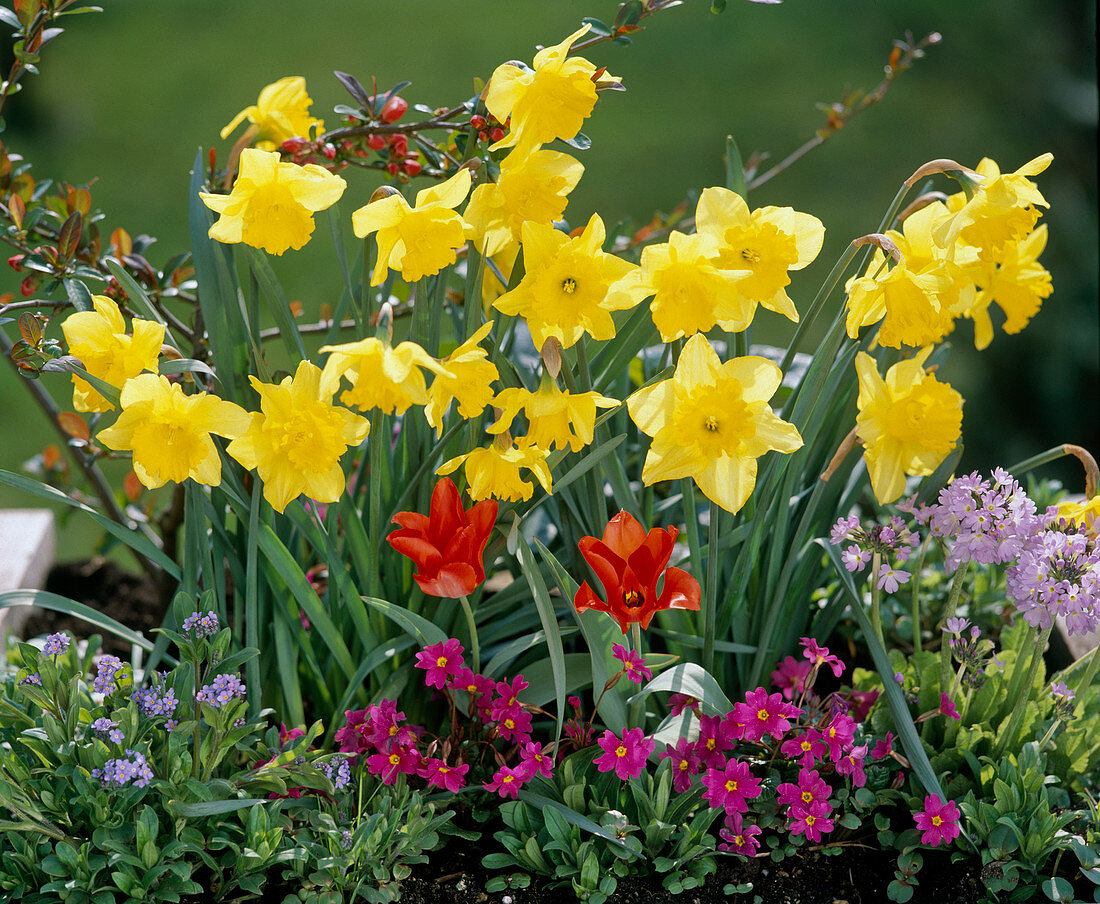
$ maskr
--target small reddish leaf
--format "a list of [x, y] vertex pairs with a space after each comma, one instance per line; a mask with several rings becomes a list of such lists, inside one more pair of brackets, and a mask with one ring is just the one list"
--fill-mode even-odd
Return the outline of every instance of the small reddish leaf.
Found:
[[62, 412], [58, 414], [58, 422], [61, 427], [69, 436], [87, 442], [90, 438], [90, 432], [87, 423], [78, 415], [72, 412]]
[[12, 193], [8, 200], [8, 206], [10, 218], [17, 230], [21, 230], [26, 210], [25, 204], [19, 194]]
[[129, 503], [136, 503], [146, 489], [132, 469], [127, 475], [124, 480], [123, 489]]
[[84, 188], [69, 188], [67, 195], [67, 205], [70, 210], [78, 212], [83, 215], [87, 215], [90, 209], [91, 201], [90, 192]]
[[42, 450], [42, 458], [43, 466], [47, 471], [51, 471], [58, 466], [61, 460], [61, 456], [60, 449], [54, 444], [49, 444]]
[[295, 319], [300, 318], [303, 312], [303, 307], [301, 301], [295, 300], [289, 303], [290, 312]]
[[128, 232], [124, 229], [120, 227], [115, 229], [111, 234], [110, 241], [110, 245], [116, 257], [120, 259], [124, 256], [132, 254], [133, 246], [132, 240]]
[[18, 322], [19, 330], [25, 341], [30, 345], [37, 346], [42, 337], [42, 332], [41, 321], [32, 313], [27, 311], [20, 315]]
[[74, 211], [65, 222], [59, 231], [57, 246], [59, 256], [62, 261], [67, 261], [74, 257], [80, 245], [83, 222], [83, 217], [78, 211]]

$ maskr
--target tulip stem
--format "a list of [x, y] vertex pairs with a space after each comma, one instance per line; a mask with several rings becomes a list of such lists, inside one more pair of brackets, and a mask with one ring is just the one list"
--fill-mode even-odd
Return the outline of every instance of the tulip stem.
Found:
[[704, 620], [703, 655], [703, 666], [708, 673], [713, 674], [716, 625], [716, 613], [718, 597], [717, 587], [719, 558], [717, 551], [721, 511], [717, 503], [711, 501], [709, 514], [707, 560], [706, 596]]
[[472, 651], [473, 670], [476, 674], [480, 672], [480, 656], [478, 635], [474, 615], [468, 597], [464, 595], [458, 598], [464, 612], [469, 632]]
[[[640, 727], [644, 729], [645, 715], [645, 699], [634, 700], [630, 707], [628, 722], [629, 727]], [[635, 653], [644, 660], [641, 638], [641, 628], [639, 622], [630, 622], [630, 631], [631, 645]]]
[[873, 554], [871, 570], [871, 601], [870, 618], [873, 631], [880, 644], [884, 644], [881, 613], [880, 590], [878, 575], [881, 562], [881, 554], [877, 550]]

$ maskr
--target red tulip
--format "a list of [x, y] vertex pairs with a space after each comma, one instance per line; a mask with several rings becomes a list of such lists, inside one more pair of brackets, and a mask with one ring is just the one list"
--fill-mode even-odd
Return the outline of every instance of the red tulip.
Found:
[[483, 553], [496, 520], [498, 503], [493, 499], [474, 504], [469, 510], [463, 510], [460, 493], [450, 478], [442, 478], [433, 490], [429, 516], [413, 512], [398, 512], [392, 520], [401, 526], [386, 538], [394, 549], [413, 560], [417, 567], [414, 578], [424, 593], [440, 597], [457, 598], [469, 594], [484, 581]]
[[[602, 538], [584, 537], [578, 543], [580, 550], [603, 584], [606, 602], [598, 597], [585, 581], [575, 596], [574, 605], [578, 611], [592, 609], [610, 614], [618, 623], [625, 635], [630, 623], [639, 623], [642, 630], [647, 628], [655, 612], [667, 609], [699, 610], [701, 593], [699, 583], [681, 568], [667, 567], [678, 532], [674, 527], [652, 529], [646, 534], [640, 523], [624, 510], [610, 520]], [[663, 574], [664, 580], [662, 591], [658, 597], [657, 584]]]

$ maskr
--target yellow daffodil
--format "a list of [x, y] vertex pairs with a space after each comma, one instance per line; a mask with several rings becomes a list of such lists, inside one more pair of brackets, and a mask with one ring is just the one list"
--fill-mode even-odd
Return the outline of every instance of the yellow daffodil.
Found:
[[[573, 43], [589, 32], [590, 26], [586, 24], [559, 44], [545, 48], [535, 55], [532, 70], [509, 63], [501, 65], [493, 73], [485, 95], [486, 108], [502, 124], [511, 117], [510, 131], [505, 137], [491, 146], [492, 150], [520, 145], [527, 148], [559, 139], [572, 139], [580, 130], [584, 120], [591, 114], [597, 99], [597, 89], [593, 79], [597, 69], [592, 63], [581, 57], [568, 57], [569, 50]], [[615, 81], [613, 76], [605, 76], [608, 81]]]
[[1007, 316], [1002, 328], [1006, 334], [1015, 334], [1022, 330], [1039, 310], [1043, 300], [1052, 293], [1051, 274], [1036, 260], [1045, 248], [1047, 237], [1046, 225], [1042, 225], [1019, 242], [1008, 242], [1003, 246], [998, 263], [983, 260], [977, 278], [979, 290], [973, 303], [965, 313], [974, 321], [975, 347], [980, 350], [988, 346], [993, 337], [993, 328], [988, 309], [991, 303], [996, 303]]
[[207, 207], [221, 215], [210, 228], [209, 237], [224, 243], [243, 243], [279, 256], [289, 248], [297, 250], [308, 242], [315, 228], [313, 213], [327, 209], [340, 198], [346, 186], [344, 180], [318, 165], [310, 164], [303, 166], [281, 162], [278, 153], [248, 148], [241, 152], [239, 173], [230, 195], [201, 192], [200, 196]]
[[570, 448], [575, 453], [593, 441], [597, 408], [616, 408], [620, 402], [594, 392], [576, 393], [562, 392], [555, 381], [546, 375], [536, 393], [522, 388], [507, 388], [497, 395], [493, 405], [503, 411], [495, 424], [488, 428], [488, 432], [498, 434], [508, 429], [516, 415], [522, 410], [528, 419], [529, 427], [527, 434], [516, 441], [520, 447], [534, 445], [546, 450]]
[[118, 451], [132, 451], [134, 471], [141, 483], [149, 489], [155, 489], [170, 481], [181, 482], [189, 478], [200, 484], [218, 486], [221, 480], [220, 457], [211, 437], [213, 433], [233, 440], [249, 428], [249, 415], [241, 407], [203, 392], [185, 395], [180, 385], [172, 383], [164, 376], [142, 374], [127, 381], [121, 392], [122, 411], [114, 425], [98, 433], [98, 440], [108, 448]]
[[[135, 318], [132, 322], [133, 335], [128, 335], [123, 317], [116, 303], [106, 296], [96, 295], [92, 297], [94, 310], [73, 313], [62, 322], [62, 329], [70, 354], [79, 359], [88, 373], [120, 388], [131, 378], [146, 370], [157, 373], [159, 356], [165, 333], [163, 325]], [[78, 412], [104, 412], [112, 410], [114, 406], [83, 379], [73, 375], [73, 407]]]
[[981, 185], [957, 212], [938, 226], [934, 233], [935, 241], [950, 252], [957, 241], [976, 247], [982, 256], [996, 258], [1006, 243], [1023, 239], [1033, 228], [1040, 214], [1035, 206], [1050, 206], [1030, 177], [1043, 172], [1053, 160], [1053, 156], [1048, 153], [1033, 159], [1013, 173], [1002, 175], [996, 163], [988, 158], [983, 159], [975, 170], [985, 179]]
[[757, 303], [797, 323], [799, 316], [784, 288], [790, 282], [788, 271], [802, 269], [815, 259], [823, 243], [824, 227], [816, 217], [787, 208], [766, 207], [751, 211], [742, 197], [725, 188], [713, 187], [704, 190], [697, 205], [696, 228], [699, 233], [712, 235], [719, 244], [718, 268], [737, 271], [748, 270], [752, 273], [738, 282], [741, 295], [754, 314]]
[[372, 285], [379, 285], [385, 280], [388, 269], [398, 270], [406, 282], [414, 282], [427, 275], [433, 275], [456, 261], [456, 252], [471, 231], [469, 225], [454, 210], [466, 197], [470, 190], [471, 178], [469, 169], [464, 168], [446, 181], [418, 192], [415, 204], [412, 208], [400, 193], [394, 193], [369, 203], [353, 213], [354, 234], [361, 239], [377, 230], [378, 257], [372, 277]]
[[480, 345], [490, 332], [494, 322], [490, 321], [485, 324], [441, 362], [444, 372], [437, 374], [429, 389], [429, 400], [424, 409], [425, 416], [429, 424], [436, 429], [438, 438], [443, 433], [443, 418], [453, 400], [458, 402], [457, 410], [462, 417], [468, 419], [475, 417], [492, 401], [494, 393], [491, 384], [500, 378], [495, 365], [487, 359], [487, 353]]
[[857, 434], [864, 446], [864, 454], [876, 498], [882, 505], [896, 500], [905, 491], [906, 475], [925, 476], [932, 473], [954, 448], [961, 433], [963, 397], [948, 384], [939, 382], [934, 375], [924, 370], [924, 363], [932, 349], [928, 346], [914, 357], [900, 362], [889, 368], [884, 379], [879, 375], [875, 359], [862, 352], [857, 355], [856, 364], [859, 384]]
[[717, 325], [728, 331], [742, 331], [750, 324], [756, 305], [746, 301], [739, 291], [739, 280], [751, 275], [750, 270], [722, 270], [717, 267], [718, 244], [711, 235], [687, 235], [673, 231], [667, 243], [647, 246], [642, 251], [639, 267], [611, 286], [607, 300], [615, 305], [622, 296], [626, 308], [650, 296], [653, 321], [665, 343], [706, 331]]
[[552, 335], [565, 348], [573, 346], [585, 332], [602, 341], [615, 336], [615, 326], [610, 311], [631, 308], [636, 302], [623, 295], [616, 300], [607, 298], [609, 287], [634, 269], [633, 265], [601, 250], [606, 233], [599, 215], [593, 214], [581, 235], [571, 238], [550, 226], [534, 223], [524, 223], [522, 228], [525, 274], [517, 287], [496, 300], [493, 305], [503, 313], [524, 316], [537, 349]]
[[[496, 270], [486, 265], [483, 273], [481, 289], [481, 299], [484, 315], [489, 317], [493, 302], [507, 291], [507, 282], [511, 277], [519, 252], [519, 244], [507, 248], [490, 259]], [[501, 281], [497, 275], [498, 271], [504, 278], [505, 282]]]
[[1100, 532], [1100, 495], [1096, 495], [1084, 502], [1078, 502], [1064, 501], [1057, 504], [1057, 517], [1074, 523], [1081, 526], [1089, 533], [1095, 536]]
[[804, 444], [796, 428], [775, 415], [767, 403], [781, 383], [782, 373], [774, 363], [757, 356], [740, 357], [722, 363], [705, 336], [697, 333], [685, 343], [673, 377], [638, 391], [626, 401], [631, 418], [653, 440], [644, 465], [642, 478], [645, 486], [664, 480], [692, 477], [707, 497], [731, 513], [740, 510], [755, 487], [758, 457], [771, 450], [790, 453]]
[[245, 467], [256, 470], [263, 483], [264, 497], [276, 511], [283, 512], [290, 501], [303, 493], [318, 502], [336, 502], [344, 491], [345, 479], [339, 460], [349, 447], [361, 443], [368, 434], [371, 425], [365, 418], [331, 404], [332, 391], [321, 390], [321, 369], [307, 361], [301, 361], [293, 377], [287, 377], [279, 384], [266, 384], [250, 376], [251, 383], [260, 396], [261, 413], [252, 413], [247, 431], [229, 443], [226, 451]]
[[493, 498], [505, 501], [524, 501], [532, 498], [534, 485], [522, 477], [521, 470], [525, 470], [534, 475], [547, 493], [552, 492], [552, 477], [546, 462], [546, 452], [534, 446], [519, 448], [513, 446], [504, 437], [499, 437], [489, 448], [479, 448], [450, 460], [439, 467], [435, 473], [442, 475], [450, 474], [463, 464], [471, 498], [476, 501]]
[[493, 256], [520, 244], [522, 223], [529, 221], [549, 225], [561, 218], [567, 205], [567, 196], [577, 184], [583, 172], [583, 165], [569, 156], [555, 151], [538, 149], [525, 154], [514, 150], [501, 164], [499, 177], [496, 182], [480, 185], [473, 190], [463, 217], [473, 230], [475, 243], [481, 253]]
[[940, 342], [954, 327], [953, 313], [941, 304], [940, 292], [948, 292], [953, 282], [942, 273], [932, 270], [922, 273], [912, 271], [903, 262], [887, 270], [881, 254], [876, 254], [872, 261], [881, 271], [878, 276], [865, 276], [852, 279], [845, 285], [848, 296], [847, 332], [850, 338], [857, 338], [860, 329], [881, 320], [882, 324], [877, 335], [878, 344], [897, 349], [904, 345], [916, 347]]
[[356, 342], [320, 348], [321, 353], [331, 353], [323, 369], [320, 388], [329, 398], [338, 387], [342, 376], [346, 376], [353, 385], [339, 396], [345, 404], [366, 411], [377, 408], [383, 413], [403, 414], [412, 404], [425, 405], [430, 401], [422, 368], [447, 376], [447, 371], [418, 345], [412, 342], [402, 342], [395, 349], [375, 336]]
[[305, 78], [296, 76], [283, 78], [263, 88], [255, 105], [250, 106], [238, 113], [228, 125], [221, 130], [221, 138], [226, 139], [240, 123], [246, 119], [253, 124], [257, 148], [268, 151], [275, 151], [287, 139], [293, 137], [307, 137], [312, 126], [316, 125], [318, 133], [324, 131], [324, 122], [309, 115], [311, 100], [306, 91]]

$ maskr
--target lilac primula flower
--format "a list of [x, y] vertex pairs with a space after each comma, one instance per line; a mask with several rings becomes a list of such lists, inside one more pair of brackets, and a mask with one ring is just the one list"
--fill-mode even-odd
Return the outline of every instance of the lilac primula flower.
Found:
[[884, 563], [880, 568], [878, 576], [878, 585], [879, 589], [884, 589], [888, 594], [896, 593], [900, 585], [908, 582], [910, 577], [909, 573], [892, 568]]

